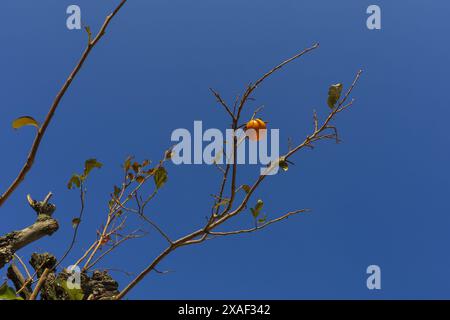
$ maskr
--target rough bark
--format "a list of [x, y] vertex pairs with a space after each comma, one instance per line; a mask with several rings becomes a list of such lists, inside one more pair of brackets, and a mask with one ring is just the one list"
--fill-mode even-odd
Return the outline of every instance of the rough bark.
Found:
[[[83, 300], [109, 300], [119, 293], [118, 288], [118, 283], [105, 271], [96, 270], [91, 274], [84, 272], [80, 274], [81, 284], [80, 286], [83, 294]], [[43, 284], [40, 294], [41, 300], [70, 300], [70, 297], [67, 291], [61, 285], [61, 283], [69, 278], [70, 274], [64, 270], [58, 274], [54, 272], [49, 273], [46, 280]], [[52, 255], [48, 253], [39, 254], [34, 253], [31, 258], [30, 263], [37, 273], [39, 278], [45, 268], [53, 269], [57, 262], [56, 258]]]
[[[50, 193], [43, 201], [35, 201], [28, 195], [28, 201], [30, 205], [37, 213], [37, 219], [32, 225], [21, 230], [11, 232], [1, 237], [0, 238], [0, 269], [12, 260], [16, 251], [36, 241], [45, 236], [50, 236], [59, 229], [58, 222], [51, 217], [56, 208], [53, 204], [48, 203], [52, 193]], [[36, 272], [37, 278], [40, 278], [45, 269], [49, 269], [50, 271], [42, 285], [40, 292], [40, 298], [43, 300], [69, 300], [71, 298], [65, 288], [61, 286], [62, 281], [67, 281], [70, 274], [64, 270], [58, 273], [56, 269], [57, 260], [52, 254], [46, 253], [39, 254], [33, 253], [29, 262]], [[83, 299], [96, 300], [107, 300], [118, 294], [118, 283], [105, 271], [94, 270], [91, 274], [84, 272], [80, 274], [81, 284], [81, 289], [83, 293]], [[17, 290], [21, 289], [25, 281], [23, 276], [16, 266], [12, 265], [8, 268], [8, 277], [13, 283]], [[30, 297], [30, 291], [31, 287], [28, 286], [21, 291], [21, 296], [26, 299]]]
[[23, 275], [19, 269], [15, 264], [11, 264], [8, 268], [7, 273], [7, 277], [11, 280], [15, 287], [17, 291], [21, 290], [20, 295], [23, 299], [27, 299], [30, 297], [31, 293], [31, 285], [25, 285], [26, 280]]
[[53, 204], [47, 203], [51, 196], [50, 192], [44, 201], [37, 201], [33, 200], [28, 196], [29, 205], [37, 212], [37, 220], [31, 225], [21, 230], [11, 232], [1, 237], [0, 238], [0, 269], [13, 259], [14, 253], [29, 244], [38, 240], [45, 236], [50, 236], [59, 229], [58, 222], [51, 217], [56, 208]]

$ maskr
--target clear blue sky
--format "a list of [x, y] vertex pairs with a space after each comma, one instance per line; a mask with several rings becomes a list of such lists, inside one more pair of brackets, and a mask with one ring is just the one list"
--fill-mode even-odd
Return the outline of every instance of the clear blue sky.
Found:
[[[280, 128], [284, 148], [288, 136], [299, 142], [311, 129], [311, 111], [315, 107], [322, 118], [326, 113], [327, 86], [340, 81], [348, 86], [359, 67], [366, 71], [354, 93], [355, 107], [337, 118], [343, 144], [325, 142], [292, 158], [296, 164], [288, 172], [269, 179], [255, 195], [265, 200], [265, 210], [269, 216], [304, 207], [313, 209], [310, 215], [299, 216], [255, 234], [213, 240], [198, 246], [181, 249], [163, 262], [160, 268], [174, 271], [166, 275], [150, 274], [128, 297], [157, 299], [234, 298], [300, 299], [305, 298], [450, 298], [450, 264], [449, 143], [448, 124], [449, 112], [448, 83], [450, 47], [448, 40], [449, 1], [390, 1], [208, 0], [128, 1], [64, 98], [40, 150], [34, 168], [17, 191], [1, 209], [0, 234], [31, 224], [35, 215], [25, 202], [27, 192], [38, 198], [53, 190], [61, 227], [58, 233], [19, 252], [24, 258], [36, 250], [51, 250], [60, 257], [69, 243], [72, 231], [70, 221], [78, 213], [78, 194], [65, 188], [71, 173], [79, 171], [85, 158], [96, 157], [106, 165], [89, 180], [86, 216], [72, 261], [95, 239], [95, 230], [103, 222], [108, 194], [121, 177], [120, 164], [128, 154], [157, 160], [169, 145], [172, 129], [193, 127], [193, 120], [202, 120], [206, 127], [225, 128], [229, 122], [207, 89], [214, 86], [229, 101], [249, 83], [277, 63], [317, 41], [322, 47], [274, 76], [257, 91], [253, 106], [266, 105], [263, 115], [273, 128]], [[74, 65], [86, 42], [85, 32], [65, 29], [66, 9], [73, 1], [29, 1], [3, 0], [0, 12], [0, 151], [0, 188], [4, 190], [21, 167], [34, 133], [32, 128], [13, 131], [10, 122], [18, 116], [31, 115], [42, 121], [58, 89]], [[216, 168], [205, 166], [169, 166], [169, 181], [152, 204], [149, 214], [175, 238], [203, 224], [220, 179]], [[103, 261], [103, 267], [139, 272], [165, 245], [154, 231], [146, 238], [130, 242]], [[113, 7], [113, 1], [80, 1], [83, 22], [96, 30]], [[382, 30], [372, 32], [366, 28], [366, 7], [372, 3], [382, 6]], [[382, 291], [369, 291], [366, 287], [366, 268], [373, 263], [382, 268]], [[245, 167], [239, 183], [250, 183], [256, 176], [258, 167]], [[239, 220], [241, 227], [252, 224], [248, 211]], [[131, 279], [124, 274], [113, 272], [122, 285]]]

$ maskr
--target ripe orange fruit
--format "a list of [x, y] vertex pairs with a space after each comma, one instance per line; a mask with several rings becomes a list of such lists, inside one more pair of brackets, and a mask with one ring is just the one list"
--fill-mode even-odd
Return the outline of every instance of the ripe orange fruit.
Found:
[[249, 139], [253, 141], [257, 141], [262, 137], [263, 137], [266, 132], [267, 125], [266, 124], [262, 119], [258, 118], [250, 120], [247, 124], [246, 124], [245, 130], [246, 128], [246, 134]]

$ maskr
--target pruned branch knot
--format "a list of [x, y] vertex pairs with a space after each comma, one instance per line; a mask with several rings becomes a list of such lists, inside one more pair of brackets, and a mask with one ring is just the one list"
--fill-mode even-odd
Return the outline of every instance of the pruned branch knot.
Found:
[[56, 209], [55, 205], [48, 202], [50, 199], [52, 195], [51, 191], [42, 202], [41, 201], [33, 200], [30, 195], [27, 195], [27, 199], [29, 204], [33, 210], [35, 210], [38, 215], [38, 220], [43, 220], [47, 218], [52, 216], [52, 215]]

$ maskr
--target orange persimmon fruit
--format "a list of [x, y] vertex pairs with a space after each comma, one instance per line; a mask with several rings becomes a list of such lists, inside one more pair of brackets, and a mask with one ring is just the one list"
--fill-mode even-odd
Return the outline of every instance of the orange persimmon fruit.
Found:
[[245, 128], [246, 134], [249, 139], [253, 141], [257, 141], [261, 139], [265, 135], [267, 127], [267, 124], [262, 119], [258, 118], [254, 119], [252, 119], [246, 124]]

